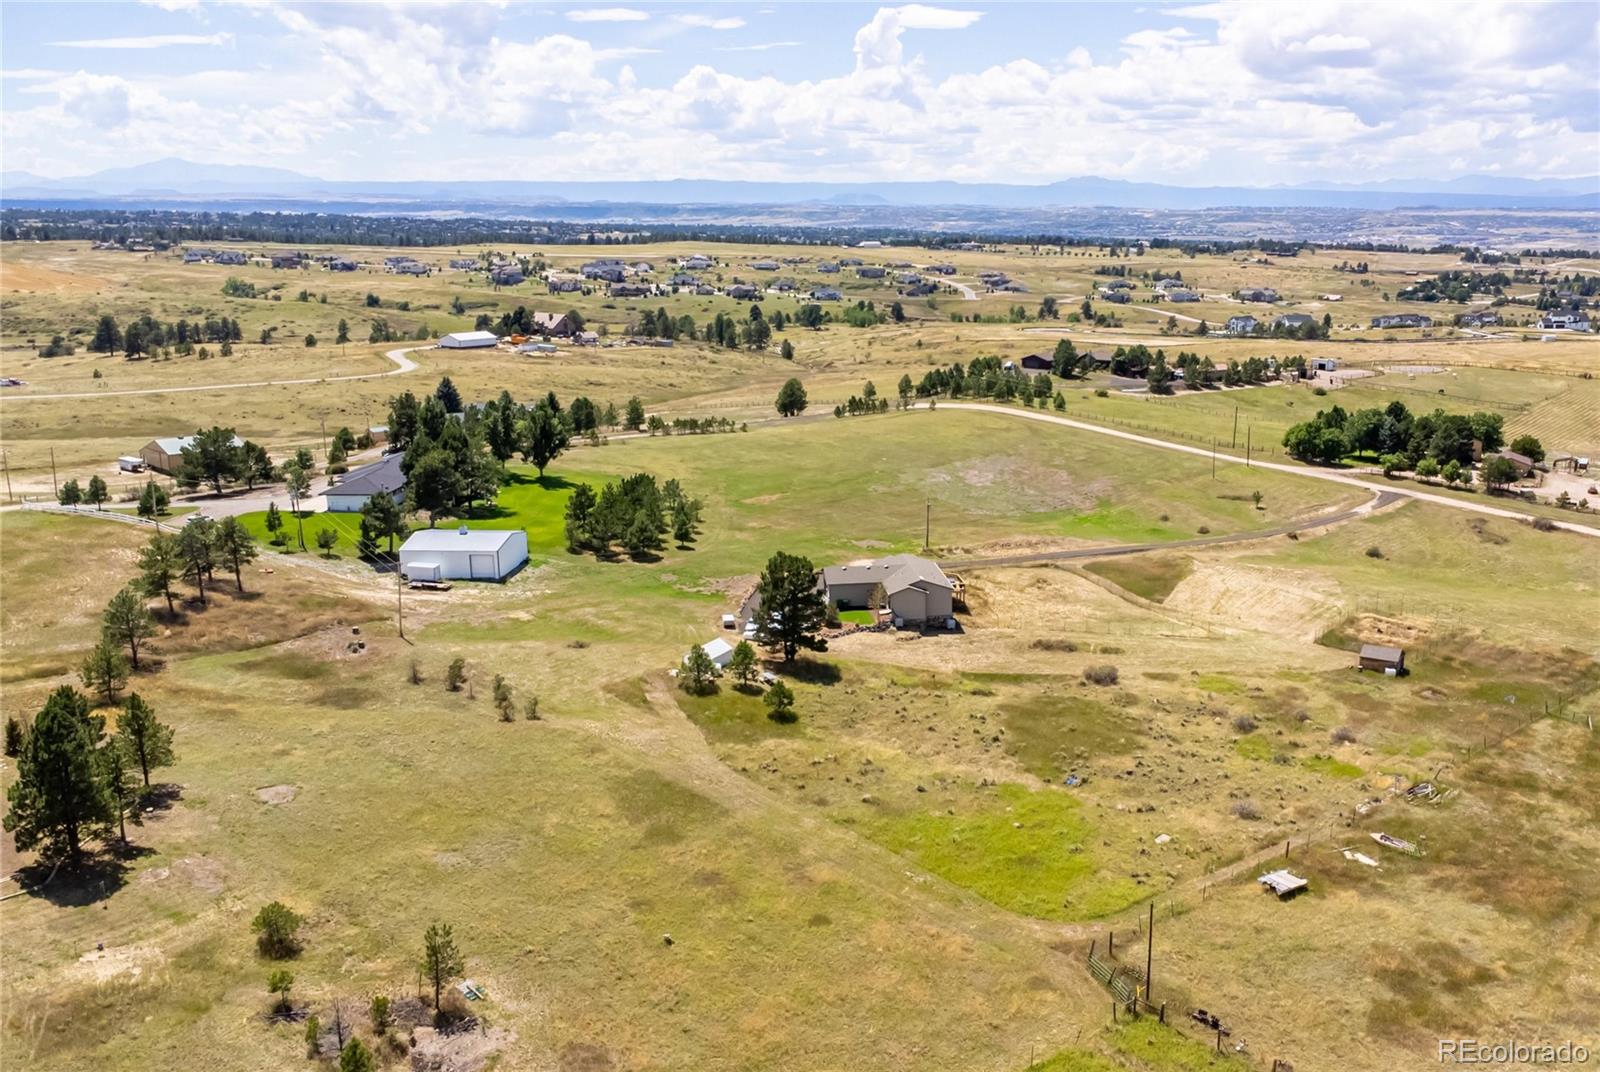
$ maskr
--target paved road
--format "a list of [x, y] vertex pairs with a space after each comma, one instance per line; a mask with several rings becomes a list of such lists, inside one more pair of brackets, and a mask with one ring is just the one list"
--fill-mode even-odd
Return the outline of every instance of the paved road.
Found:
[[330, 377], [321, 377], [214, 384], [190, 385], [124, 390], [23, 395], [4, 395], [7, 406], [30, 401], [153, 395], [275, 386], [341, 382], [371, 379], [402, 374], [416, 370], [419, 366], [406, 355], [412, 351], [433, 348], [431, 345], [405, 348], [388, 351], [384, 356], [396, 364], [396, 368], [381, 372]]
[[947, 285], [961, 292], [965, 301], [977, 301], [978, 297], [974, 289], [969, 285], [950, 280], [946, 280]]
[[[959, 410], [984, 412], [1053, 424], [1142, 444], [1160, 449], [1215, 459], [1219, 463], [1243, 465], [1244, 459], [1206, 449], [1039, 412], [990, 404], [945, 402], [938, 405], [936, 411]], [[1529, 514], [1486, 504], [1455, 499], [1400, 485], [1385, 490], [1395, 495], [1426, 502], [1448, 508], [1519, 521], [1529, 521]], [[1253, 467], [1375, 491], [1373, 485], [1357, 477], [1331, 470], [1251, 459], [1249, 464]], [[1600, 528], [1560, 519], [1549, 519], [1555, 527], [1584, 536], [1600, 538]]]
[[1367, 502], [1355, 507], [1329, 514], [1319, 515], [1267, 529], [1165, 542], [1124, 545], [1115, 545], [999, 556], [941, 561], [940, 566], [947, 569], [966, 569], [1022, 565], [1050, 562], [1123, 556], [1158, 551], [1215, 546], [1271, 538], [1336, 524], [1369, 514], [1403, 499], [1404, 495], [1388, 490], [1380, 490]]

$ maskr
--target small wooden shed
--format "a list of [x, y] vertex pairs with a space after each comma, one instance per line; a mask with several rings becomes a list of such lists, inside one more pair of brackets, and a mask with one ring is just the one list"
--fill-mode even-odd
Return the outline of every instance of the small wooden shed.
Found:
[[1405, 673], [1405, 655], [1403, 649], [1393, 647], [1370, 644], [1363, 644], [1358, 655], [1358, 665], [1361, 670], [1370, 670], [1387, 673], [1391, 672], [1397, 675]]

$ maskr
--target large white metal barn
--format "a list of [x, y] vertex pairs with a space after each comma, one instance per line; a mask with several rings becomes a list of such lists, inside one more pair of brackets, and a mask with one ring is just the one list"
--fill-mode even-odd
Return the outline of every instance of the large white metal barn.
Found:
[[469, 529], [464, 525], [456, 529], [421, 529], [411, 535], [398, 550], [402, 577], [414, 581], [433, 581], [459, 579], [500, 581], [507, 577], [528, 560], [527, 535], [523, 529], [499, 530]]

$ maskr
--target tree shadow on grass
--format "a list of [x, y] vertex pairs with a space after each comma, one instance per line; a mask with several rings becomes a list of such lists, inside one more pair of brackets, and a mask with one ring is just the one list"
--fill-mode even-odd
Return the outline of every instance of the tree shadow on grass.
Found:
[[84, 907], [106, 899], [126, 885], [134, 861], [154, 854], [155, 850], [135, 844], [124, 846], [118, 841], [114, 841], [98, 852], [86, 852], [77, 869], [64, 862], [57, 868], [55, 864], [39, 861], [18, 869], [13, 876], [24, 892], [58, 907]]
[[777, 671], [800, 682], [817, 685], [833, 685], [842, 680], [842, 674], [838, 667], [833, 664], [804, 658], [798, 658], [793, 662], [785, 664], [781, 662], [774, 664]]

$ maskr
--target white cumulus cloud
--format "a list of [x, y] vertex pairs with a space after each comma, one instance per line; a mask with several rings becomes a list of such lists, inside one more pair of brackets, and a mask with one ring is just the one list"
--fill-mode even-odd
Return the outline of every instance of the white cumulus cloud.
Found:
[[571, 21], [582, 23], [618, 22], [631, 22], [644, 21], [650, 18], [648, 12], [629, 8], [580, 8], [567, 11], [566, 18]]

